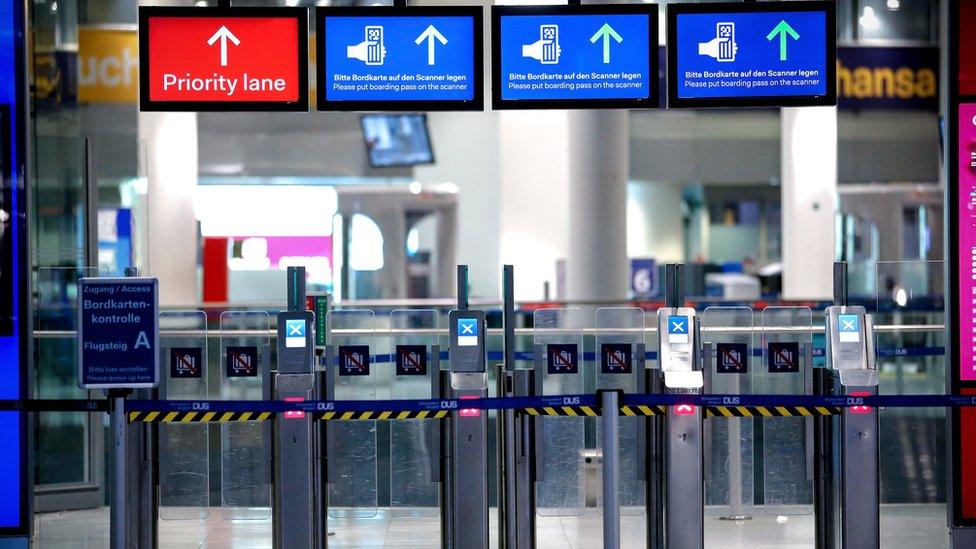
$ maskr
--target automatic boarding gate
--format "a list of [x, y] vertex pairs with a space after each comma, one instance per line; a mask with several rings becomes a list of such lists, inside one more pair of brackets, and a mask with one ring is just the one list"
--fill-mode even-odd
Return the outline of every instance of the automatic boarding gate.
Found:
[[[329, 536], [347, 518], [371, 517], [389, 511], [393, 521], [423, 519], [440, 523], [429, 544], [455, 548], [488, 547], [487, 411], [462, 409], [448, 413], [446, 419], [428, 419], [420, 412], [398, 421], [371, 420], [369, 412], [345, 419], [329, 413], [286, 412], [270, 421], [272, 414], [241, 412], [215, 414], [204, 409], [177, 413], [131, 412], [130, 446], [144, 451], [130, 453], [128, 469], [133, 510], [127, 536], [131, 547], [158, 547], [160, 526], [178, 528], [189, 521], [222, 520], [245, 524], [271, 521], [274, 547], [327, 547]], [[329, 399], [379, 401], [385, 399], [475, 398], [487, 396], [484, 311], [467, 310], [464, 296], [450, 316], [451, 369], [442, 371], [438, 310], [394, 310], [388, 316], [390, 340], [380, 336], [372, 310], [330, 310], [328, 295], [306, 298], [301, 269], [289, 269], [289, 309], [278, 314], [276, 332], [269, 314], [258, 311], [226, 311], [219, 316], [219, 356], [208, 363], [208, 316], [199, 311], [161, 313], [161, 383], [156, 398], [175, 400], [294, 400]], [[389, 444], [389, 469], [381, 467], [377, 443]], [[417, 529], [406, 527], [406, 535], [416, 541]], [[211, 481], [211, 469], [219, 470], [219, 484]], [[389, 394], [382, 392], [380, 382], [388, 382]], [[211, 468], [212, 456], [220, 460]]]
[[[129, 462], [133, 501], [141, 503], [128, 532], [140, 547], [155, 547], [160, 524], [206, 520], [271, 521], [276, 547], [323, 547], [345, 520], [383, 515], [432, 524], [430, 543], [444, 547], [486, 547], [488, 538], [487, 411], [463, 408], [438, 420], [406, 415], [399, 422], [367, 413], [284, 413], [272, 421], [244, 412], [215, 415], [203, 409], [163, 423], [143, 412], [131, 412], [133, 447], [144, 449]], [[668, 405], [646, 413], [621, 412], [617, 428], [615, 513], [647, 520], [647, 547], [702, 547], [705, 519], [748, 521], [761, 515], [815, 515], [816, 547], [878, 547], [877, 410], [858, 405], [828, 413], [729, 404], [721, 406]], [[815, 367], [814, 350], [819, 344], [813, 311], [805, 307], [768, 307], [757, 314], [747, 307], [710, 307], [701, 312], [683, 306], [678, 289], [657, 313], [657, 360], [647, 361], [645, 312], [637, 307], [605, 308], [594, 311], [592, 386], [585, 380], [585, 324], [581, 309], [540, 309], [533, 314], [533, 368], [504, 370], [500, 389], [518, 397], [584, 394], [589, 389], [635, 393], [763, 395], [843, 394], [855, 398], [877, 391], [871, 319], [862, 308], [838, 304], [826, 310], [824, 367]], [[331, 310], [327, 296], [313, 296], [307, 308], [304, 287], [289, 286], [289, 310], [278, 313], [276, 333], [267, 312], [229, 311], [219, 316], [219, 355], [208, 368], [207, 317], [200, 311], [166, 312], [160, 317], [163, 375], [157, 398], [175, 400], [358, 400], [381, 403], [385, 399], [472, 398], [487, 396], [485, 313], [466, 309], [464, 295], [448, 317], [449, 369], [441, 370], [441, 314], [433, 310], [396, 310], [379, 318], [370, 310]], [[500, 438], [513, 466], [500, 473], [505, 484], [513, 477], [518, 513], [501, 521], [518, 532], [512, 547], [534, 547], [536, 518], [583, 515], [587, 507], [587, 475], [582, 463], [602, 456], [587, 449], [588, 435], [600, 440], [603, 423], [577, 415], [533, 416], [499, 413], [500, 424], [512, 418], [517, 436]], [[506, 334], [506, 362], [514, 347]], [[211, 469], [219, 471], [219, 482], [211, 482]], [[277, 368], [271, 368], [275, 339]], [[408, 529], [415, 541], [420, 529]]]
[[[428, 418], [427, 414], [364, 412], [356, 418], [329, 415], [319, 424], [318, 511], [325, 519], [316, 524], [318, 547], [327, 547], [329, 531], [340, 528], [343, 519], [370, 518], [388, 512], [393, 523], [403, 519], [403, 539], [451, 548], [485, 548], [488, 543], [488, 488], [487, 411], [463, 408], [447, 413], [443, 419]], [[388, 322], [390, 338], [380, 337], [379, 321], [372, 310], [340, 309], [328, 312], [326, 344], [322, 350], [324, 368], [318, 372], [320, 396], [326, 400], [455, 399], [487, 397], [486, 326], [484, 311], [468, 310], [466, 294], [459, 295], [458, 308], [448, 314], [449, 369], [441, 370], [441, 315], [437, 310], [411, 309], [394, 310], [382, 322]], [[388, 468], [380, 467], [380, 446], [388, 447]], [[467, 268], [459, 267], [459, 288], [467, 288]], [[412, 524], [437, 524], [436, 529], [415, 528]], [[388, 395], [380, 391], [385, 384], [389, 387]]]
[[[643, 428], [629, 429], [620, 421], [620, 514], [647, 514], [647, 547], [704, 547], [704, 520], [750, 521], [762, 517], [815, 515], [815, 547], [878, 547], [877, 413], [865, 407], [839, 408], [792, 406], [741, 406], [729, 401], [722, 406], [667, 406], [665, 414], [620, 419], [647, 422]], [[749, 307], [710, 307], [701, 312], [681, 306], [680, 288], [672, 288], [668, 306], [657, 311], [658, 360], [644, 369], [643, 315], [627, 309], [599, 309], [595, 315], [594, 371], [597, 389], [623, 389], [627, 393], [643, 386], [648, 393], [762, 395], [866, 394], [876, 387], [870, 319], [861, 307], [832, 307], [826, 311], [826, 331], [814, 330], [814, 312], [808, 307], [772, 306], [755, 313]], [[580, 457], [586, 453], [584, 416], [514, 416], [515, 437], [499, 454], [513, 453], [509, 473], [516, 477], [515, 514], [500, 521], [505, 547], [535, 547], [536, 518], [583, 515], [587, 489]], [[583, 378], [584, 326], [580, 309], [537, 310], [533, 316], [533, 370], [511, 369], [499, 390], [508, 386], [513, 396], [552, 396], [576, 394], [586, 385]], [[821, 334], [828, 342], [823, 366], [814, 363], [814, 347]], [[681, 271], [668, 269], [668, 285], [676, 285]], [[623, 376], [634, 367], [647, 378]], [[835, 500], [847, 511], [839, 513]]]

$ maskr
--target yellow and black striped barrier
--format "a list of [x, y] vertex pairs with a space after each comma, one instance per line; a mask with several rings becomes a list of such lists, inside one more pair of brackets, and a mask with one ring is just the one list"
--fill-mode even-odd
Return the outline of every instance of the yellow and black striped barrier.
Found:
[[[229, 411], [225, 412], [203, 411], [129, 411], [128, 416], [129, 423], [229, 423], [267, 421], [275, 418], [276, 414], [272, 412]], [[706, 418], [754, 418], [807, 417], [839, 415], [843, 408], [836, 406], [707, 406]], [[327, 421], [342, 421], [434, 419], [444, 419], [450, 415], [451, 410], [415, 410], [409, 411], [374, 410], [370, 411], [327, 411], [310, 413], [313, 419]], [[556, 406], [524, 407], [520, 413], [531, 416], [572, 417], [599, 417], [602, 411], [596, 406], [568, 405]], [[619, 409], [622, 416], [629, 417], [661, 416], [667, 414], [667, 405], [621, 405]]]
[[652, 406], [646, 405], [622, 405], [620, 408], [621, 415], [626, 416], [652, 416], [665, 415], [667, 410], [667, 406], [661, 405]]
[[[768, 406], [711, 406], [706, 408], [707, 417], [714, 418], [756, 417], [761, 418], [792, 417], [805, 417], [839, 415], [841, 411], [840, 407]], [[535, 416], [551, 416], [596, 417], [602, 413], [598, 407], [580, 406], [554, 406], [552, 407], [525, 408], [524, 413]], [[662, 405], [621, 405], [620, 414], [626, 417], [653, 416], [662, 416], [666, 414], [668, 406]]]
[[574, 417], [596, 417], [600, 415], [599, 408], [595, 407], [574, 405], [575, 406], [558, 406], [536, 407], [528, 407], [523, 409], [524, 414], [535, 416], [551, 416]]
[[274, 418], [275, 414], [271, 412], [217, 412], [195, 411], [180, 412], [176, 411], [165, 412], [155, 411], [131, 411], [128, 415], [129, 423], [229, 423], [259, 421], [266, 421]]
[[753, 417], [765, 418], [786, 417], [804, 417], [837, 415], [841, 414], [841, 408], [829, 406], [825, 407], [785, 406], [711, 406], [706, 408], [708, 418], [730, 418]]
[[392, 420], [423, 419], [442, 419], [448, 416], [449, 410], [421, 410], [419, 411], [337, 411], [316, 412], [313, 416], [315, 420], [338, 421], [352, 421], [375, 420], [379, 421]]

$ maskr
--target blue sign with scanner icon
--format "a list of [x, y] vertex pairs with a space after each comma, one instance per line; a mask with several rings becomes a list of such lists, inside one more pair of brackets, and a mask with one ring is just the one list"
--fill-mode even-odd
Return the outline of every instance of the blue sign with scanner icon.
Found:
[[459, 8], [352, 8], [321, 8], [317, 12], [317, 49], [319, 58], [317, 88], [319, 110], [406, 110], [459, 110], [482, 109], [483, 97], [481, 9]]
[[836, 56], [835, 16], [833, 2], [792, 2], [788, 3], [702, 4], [668, 5], [668, 65], [669, 107], [777, 106], [831, 105], [836, 103], [835, 68]]
[[493, 108], [558, 107], [559, 101], [579, 108], [609, 106], [613, 102], [620, 102], [619, 106], [654, 107], [657, 103], [657, 10], [642, 6], [593, 6], [493, 7]]

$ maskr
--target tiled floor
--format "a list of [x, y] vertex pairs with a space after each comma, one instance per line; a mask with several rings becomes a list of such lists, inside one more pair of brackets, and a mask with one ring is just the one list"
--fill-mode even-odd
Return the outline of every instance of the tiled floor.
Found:
[[[758, 508], [752, 520], [741, 522], [724, 521], [708, 516], [705, 521], [706, 547], [726, 549], [812, 548], [813, 516], [776, 517], [763, 515]], [[329, 528], [335, 532], [329, 539], [330, 547], [438, 548], [438, 518], [391, 518], [387, 512], [379, 512], [375, 518], [333, 519]], [[215, 508], [204, 521], [160, 521], [160, 546], [167, 549], [197, 547], [246, 549], [271, 547], [271, 524], [269, 520], [246, 521], [225, 520]], [[944, 505], [887, 505], [882, 508], [882, 546], [886, 549], [922, 549], [948, 546]], [[41, 548], [101, 549], [108, 546], [108, 511], [103, 509], [37, 515], [35, 523], [35, 546]], [[598, 548], [602, 545], [600, 513], [592, 509], [578, 517], [538, 517], [538, 548]], [[646, 521], [643, 516], [624, 516], [622, 520], [622, 547], [642, 547]], [[492, 518], [492, 541], [497, 538]]]

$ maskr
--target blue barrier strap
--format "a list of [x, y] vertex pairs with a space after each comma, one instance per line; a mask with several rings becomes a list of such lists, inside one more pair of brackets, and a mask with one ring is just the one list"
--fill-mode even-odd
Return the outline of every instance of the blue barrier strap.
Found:
[[[468, 399], [386, 400], [346, 400], [291, 402], [278, 401], [202, 400], [126, 400], [126, 411], [190, 412], [274, 412], [299, 411], [312, 412], [333, 411], [337, 412], [390, 411], [428, 411], [470, 409], [490, 410], [536, 408], [568, 406], [598, 406], [597, 399], [593, 394], [532, 397], [511, 397]], [[839, 395], [750, 395], [716, 394], [703, 395], [687, 394], [624, 394], [621, 405], [670, 406], [680, 404], [703, 406], [762, 406], [849, 407], [853, 406], [888, 407], [965, 407], [976, 406], [976, 395], [877, 395], [858, 397]], [[107, 400], [0, 400], [0, 411], [58, 411], [103, 412], [108, 410]]]
[[[471, 409], [489, 410], [534, 408], [568, 406], [597, 406], [596, 396], [592, 394], [533, 397], [501, 397], [472, 399], [387, 400], [365, 401], [351, 401], [347, 400], [292, 402], [272, 401], [166, 401], [136, 400], [126, 401], [126, 411], [179, 411], [250, 412], [319, 411], [351, 412], [374, 411], [425, 411]], [[624, 394], [622, 405], [670, 405], [686, 404], [704, 406], [826, 406], [843, 407], [860, 406], [883, 407], [945, 407], [976, 406], [976, 395], [879, 395], [856, 397], [841, 395], [816, 396], [812, 395], [676, 395]]]
[[90, 400], [76, 399], [65, 399], [61, 400], [45, 399], [38, 399], [34, 400], [0, 400], [0, 411], [27, 411], [66, 412], [105, 412], [109, 411], [108, 401], [94, 399]]

